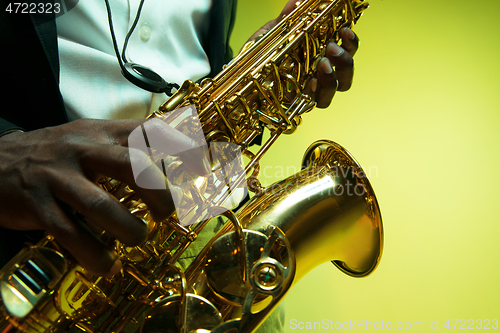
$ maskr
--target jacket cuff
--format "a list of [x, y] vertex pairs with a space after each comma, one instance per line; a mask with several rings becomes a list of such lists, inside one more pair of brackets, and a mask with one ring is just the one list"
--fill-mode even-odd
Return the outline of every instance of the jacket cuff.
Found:
[[1, 118], [0, 119], [0, 137], [9, 134], [13, 132], [25, 132], [25, 130], [21, 127], [11, 123]]
[[25, 132], [24, 130], [20, 129], [13, 129], [0, 133], [0, 138], [11, 133], [16, 132]]

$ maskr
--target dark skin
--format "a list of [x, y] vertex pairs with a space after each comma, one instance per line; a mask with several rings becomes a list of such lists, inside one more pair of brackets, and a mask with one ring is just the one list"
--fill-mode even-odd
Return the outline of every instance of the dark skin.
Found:
[[[0, 137], [0, 201], [2, 205], [0, 212], [0, 222], [3, 227], [20, 230], [45, 230], [55, 237], [59, 243], [69, 251], [81, 265], [97, 275], [109, 276], [117, 273], [122, 267], [116, 253], [100, 241], [87, 229], [75, 221], [70, 212], [76, 210], [82, 213], [92, 223], [104, 229], [126, 245], [133, 246], [143, 243], [147, 236], [147, 227], [141, 220], [134, 216], [112, 196], [96, 184], [102, 176], [108, 176], [130, 185], [149, 207], [155, 220], [162, 220], [173, 214], [174, 208], [170, 190], [149, 190], [135, 186], [127, 140], [131, 132], [147, 120], [94, 120], [84, 119], [54, 127], [41, 129], [25, 133], [16, 132]], [[336, 92], [348, 90], [352, 84], [353, 72], [353, 57], [358, 47], [358, 37], [349, 29], [343, 29], [340, 33], [343, 44], [329, 43], [325, 57], [320, 62], [317, 76], [308, 81], [304, 92], [313, 97], [320, 109], [328, 107]], [[193, 141], [166, 127], [159, 129], [166, 141], [187, 151], [195, 146]], [[267, 23], [253, 35], [251, 39], [268, 30], [293, 9], [295, 0], [290, 0], [278, 18]], [[183, 161], [189, 161], [191, 171], [201, 175], [206, 174], [206, 162], [189, 156], [182, 156]], [[151, 168], [147, 171], [150, 177], [163, 177], [159, 169]], [[139, 158], [149, 158], [144, 154], [139, 154]]]
[[[21, 230], [43, 229], [49, 232], [85, 267], [97, 274], [116, 273], [120, 268], [116, 254], [99, 241], [91, 232], [72, 218], [71, 210], [78, 210], [92, 223], [106, 230], [117, 239], [130, 246], [139, 245], [146, 239], [147, 229], [144, 223], [132, 214], [111, 195], [95, 184], [99, 179], [105, 175], [129, 184], [149, 206], [155, 219], [159, 221], [163, 220], [173, 213], [174, 209], [170, 190], [149, 190], [136, 186], [130, 162], [137, 163], [140, 158], [149, 161], [149, 157], [143, 153], [135, 154], [133, 162], [127, 145], [129, 134], [146, 120], [121, 120], [115, 121], [83, 119], [59, 126], [42, 129], [25, 133], [12, 133], [1, 138], [0, 163], [1, 184], [0, 201], [4, 204], [0, 213], [0, 220], [4, 227]], [[193, 141], [169, 127], [157, 128], [165, 140], [182, 149], [187, 151], [195, 147]], [[198, 174], [204, 174], [208, 172], [201, 159], [183, 155], [184, 162], [189, 160], [190, 170]], [[157, 167], [147, 169], [147, 177], [162, 181], [165, 177]]]
[[[334, 42], [330, 42], [327, 48], [325, 56], [320, 62], [318, 72], [315, 78], [310, 79], [306, 85], [304, 92], [313, 98], [316, 102], [318, 108], [325, 108], [329, 106], [336, 92], [339, 91], [343, 92], [349, 90], [352, 84], [354, 71], [354, 65], [353, 58], [359, 46], [359, 39], [352, 30], [345, 28], [340, 31], [340, 35], [342, 42], [340, 46]], [[268, 22], [251, 36], [249, 41], [266, 32], [276, 25], [282, 18], [290, 13], [294, 8], [296, 0], [289, 0], [280, 14], [277, 18]]]

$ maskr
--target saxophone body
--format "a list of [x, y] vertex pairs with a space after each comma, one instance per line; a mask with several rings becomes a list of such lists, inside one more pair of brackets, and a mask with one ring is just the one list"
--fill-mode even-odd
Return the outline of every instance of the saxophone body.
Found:
[[[317, 265], [330, 261], [346, 274], [356, 277], [369, 275], [379, 263], [383, 245], [382, 221], [375, 194], [361, 167], [346, 150], [334, 142], [323, 140], [313, 143], [305, 153], [299, 173], [264, 189], [258, 181], [259, 161], [281, 135], [295, 133], [303, 115], [316, 106], [302, 91], [307, 80], [312, 77], [329, 41], [338, 41], [340, 28], [353, 26], [367, 5], [363, 0], [307, 0], [297, 5], [294, 11], [258, 40], [248, 44], [220, 74], [199, 84], [188, 81], [150, 117], [161, 118], [179, 108], [194, 107], [198, 116], [180, 119], [176, 128], [190, 128], [194, 118], [199, 119], [206, 143], [229, 143], [235, 145], [245, 158], [243, 173], [236, 182], [246, 182], [254, 196], [237, 211], [215, 209], [214, 217], [192, 223], [180, 223], [181, 218], [205, 206], [207, 198], [217, 193], [217, 187], [200, 178], [194, 179], [183, 172], [182, 161], [174, 160], [168, 165], [178, 181], [191, 184], [175, 214], [163, 222], [154, 222], [147, 207], [126, 184], [107, 178], [99, 183], [133, 213], [147, 222], [149, 230], [148, 240], [142, 246], [126, 247], [102, 232], [97, 231], [104, 242], [115, 248], [123, 264], [122, 272], [108, 278], [94, 276], [82, 267], [49, 235], [36, 244], [27, 246], [0, 271], [0, 332], [57, 332], [76, 327], [86, 332], [119, 332], [123, 331], [156, 332], [253, 332], [281, 300], [291, 286]], [[227, 222], [204, 244], [200, 236], [215, 219]], [[250, 151], [251, 142], [262, 134], [265, 127], [271, 135], [255, 153]], [[193, 245], [201, 249], [195, 259], [186, 263], [182, 257]], [[219, 198], [221, 206], [228, 197]], [[217, 170], [217, 162], [213, 160], [211, 165]]]

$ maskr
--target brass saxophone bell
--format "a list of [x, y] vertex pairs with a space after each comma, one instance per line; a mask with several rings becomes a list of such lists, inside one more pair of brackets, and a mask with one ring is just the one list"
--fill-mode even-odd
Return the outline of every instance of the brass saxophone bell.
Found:
[[296, 258], [296, 272], [295, 283], [313, 268], [326, 261], [331, 261], [342, 271], [350, 276], [361, 277], [369, 275], [377, 266], [381, 258], [383, 243], [382, 219], [375, 194], [364, 172], [352, 155], [339, 145], [331, 141], [324, 140], [313, 143], [306, 151], [303, 160], [303, 170], [295, 175], [272, 185], [251, 200], [237, 215], [245, 228], [258, 231], [262, 230], [270, 224], [282, 229], [290, 243]]

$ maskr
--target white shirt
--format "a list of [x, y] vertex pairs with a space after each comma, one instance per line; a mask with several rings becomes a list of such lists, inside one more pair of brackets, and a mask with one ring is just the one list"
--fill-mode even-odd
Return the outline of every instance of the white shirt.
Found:
[[[104, 0], [81, 0], [74, 8], [57, 19], [60, 65], [60, 87], [68, 115], [69, 120], [84, 118], [107, 119], [134, 118], [144, 118], [158, 108], [168, 97], [164, 94], [154, 94], [137, 87], [123, 77], [113, 47]], [[129, 61], [138, 63], [154, 70], [168, 82], [181, 85], [186, 79], [197, 80], [209, 74], [210, 64], [202, 46], [208, 37], [209, 14], [212, 0], [145, 0], [139, 21], [128, 43], [126, 56]], [[110, 0], [114, 28], [119, 50], [121, 53], [125, 37], [135, 19], [140, 0]]]

